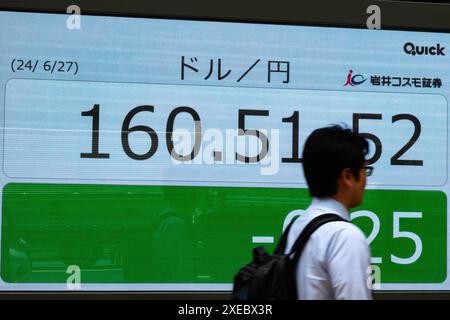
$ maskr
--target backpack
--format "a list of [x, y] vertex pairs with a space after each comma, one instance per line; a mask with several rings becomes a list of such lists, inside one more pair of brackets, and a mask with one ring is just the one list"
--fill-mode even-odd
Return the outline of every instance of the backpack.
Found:
[[338, 215], [334, 214], [324, 214], [315, 218], [309, 223], [298, 237], [289, 254], [284, 254], [286, 246], [288, 234], [294, 221], [291, 222], [282, 235], [276, 248], [273, 255], [268, 254], [264, 247], [258, 247], [253, 249], [253, 261], [240, 269], [234, 278], [232, 297], [233, 300], [294, 300], [298, 299], [296, 280], [296, 267], [302, 252], [309, 238], [315, 230], [326, 223], [334, 221], [348, 221]]

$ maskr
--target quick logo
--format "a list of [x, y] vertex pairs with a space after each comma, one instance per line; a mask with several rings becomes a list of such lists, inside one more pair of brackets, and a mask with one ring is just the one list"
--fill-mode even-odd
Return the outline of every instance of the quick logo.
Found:
[[403, 48], [405, 53], [409, 55], [414, 55], [412, 56], [418, 55], [445, 56], [444, 49], [445, 51], [445, 47], [441, 47], [439, 43], [434, 46], [418, 46], [411, 42], [406, 42], [408, 43], [405, 43]]

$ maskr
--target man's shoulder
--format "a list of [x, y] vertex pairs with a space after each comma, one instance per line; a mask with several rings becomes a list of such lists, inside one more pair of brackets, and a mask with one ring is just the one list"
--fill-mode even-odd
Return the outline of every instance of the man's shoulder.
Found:
[[[316, 242], [316, 241], [328, 243], [330, 241], [344, 241], [352, 239], [359, 241], [366, 241], [365, 235], [363, 233], [359, 228], [350, 221], [344, 220], [346, 221], [334, 221], [328, 222], [319, 227], [311, 236], [311, 242]], [[290, 240], [295, 240], [298, 236], [304, 229], [313, 219], [321, 215], [306, 213], [298, 218], [295, 222], [289, 235]], [[338, 214], [334, 212], [328, 212], [336, 214]]]
[[321, 238], [325, 236], [331, 240], [337, 241], [335, 240], [345, 241], [350, 239], [355, 240], [366, 241], [366, 238], [363, 232], [355, 225], [350, 221], [334, 221], [327, 223], [320, 227], [315, 234], [315, 237], [319, 237]]
[[350, 254], [355, 259], [361, 259], [365, 260], [369, 259], [370, 251], [365, 235], [356, 225], [349, 221], [333, 221], [322, 226], [311, 236], [311, 244], [318, 256], [318, 259], [323, 262], [332, 260], [335, 257], [341, 257]]

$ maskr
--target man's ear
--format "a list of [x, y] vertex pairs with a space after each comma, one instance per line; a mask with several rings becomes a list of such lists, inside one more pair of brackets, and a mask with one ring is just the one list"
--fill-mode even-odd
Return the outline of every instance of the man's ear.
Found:
[[345, 168], [347, 169], [342, 170], [340, 175], [339, 180], [342, 185], [346, 187], [351, 187], [353, 183], [354, 177], [353, 173], [352, 173], [350, 168]]

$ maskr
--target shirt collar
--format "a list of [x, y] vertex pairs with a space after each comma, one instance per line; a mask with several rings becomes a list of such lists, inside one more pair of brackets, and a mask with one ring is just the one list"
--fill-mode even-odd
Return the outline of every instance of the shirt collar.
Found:
[[314, 197], [311, 204], [309, 209], [313, 211], [319, 211], [325, 213], [335, 213], [347, 220], [350, 220], [349, 213], [347, 209], [343, 204], [336, 200], [330, 197], [324, 198], [316, 198]]

